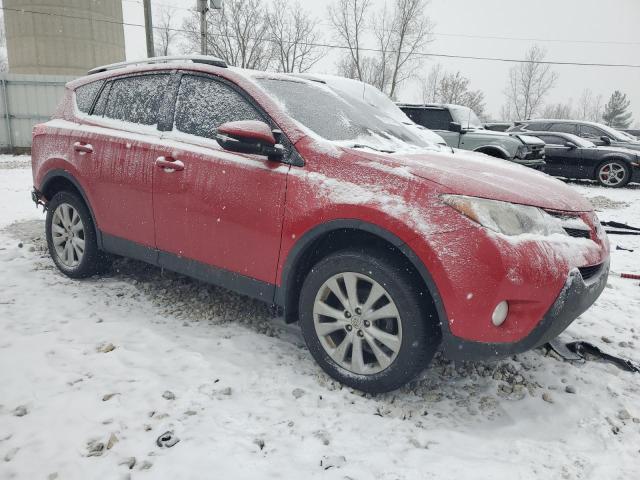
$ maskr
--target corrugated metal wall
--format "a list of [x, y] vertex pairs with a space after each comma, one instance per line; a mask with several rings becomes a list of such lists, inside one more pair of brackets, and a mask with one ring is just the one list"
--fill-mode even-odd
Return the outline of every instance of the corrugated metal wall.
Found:
[[64, 93], [64, 85], [75, 77], [61, 76], [37, 75], [4, 74], [0, 76], [0, 149], [4, 152], [12, 152], [18, 149], [30, 148], [31, 144], [32, 127], [37, 124], [48, 120], [55, 110]]

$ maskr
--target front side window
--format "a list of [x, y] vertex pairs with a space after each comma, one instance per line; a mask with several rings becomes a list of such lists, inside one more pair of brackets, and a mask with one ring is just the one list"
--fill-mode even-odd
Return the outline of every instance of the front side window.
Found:
[[76, 103], [79, 110], [84, 113], [89, 114], [93, 105], [96, 96], [100, 90], [104, 82], [105, 81], [95, 81], [78, 87], [75, 91]]
[[104, 117], [144, 125], [157, 125], [159, 118], [159, 113], [161, 109], [170, 76], [166, 74], [153, 74], [122, 78], [113, 81], [110, 90], [104, 113]]
[[181, 132], [206, 138], [214, 139], [217, 127], [228, 122], [246, 120], [266, 121], [265, 119], [251, 103], [230, 86], [216, 80], [199, 76], [185, 75], [181, 81], [175, 111], [174, 129]]
[[563, 146], [565, 142], [565, 141], [562, 137], [554, 136], [548, 136], [544, 135], [546, 136], [539, 136], [539, 138], [543, 140], [547, 145], [554, 146]]

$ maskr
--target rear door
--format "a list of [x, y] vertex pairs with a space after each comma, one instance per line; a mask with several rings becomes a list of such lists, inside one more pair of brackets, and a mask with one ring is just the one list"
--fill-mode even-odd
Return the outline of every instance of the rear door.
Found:
[[545, 171], [551, 175], [562, 176], [573, 178], [582, 178], [584, 168], [582, 160], [582, 148], [571, 148], [564, 145], [568, 140], [563, 137], [550, 134], [548, 135], [541, 135], [538, 137], [546, 143], [545, 150], [546, 156], [545, 160], [546, 164]]
[[239, 120], [253, 120], [270, 121], [249, 96], [223, 79], [214, 76], [185, 73], [180, 77], [172, 132], [166, 135], [168, 147], [161, 156], [180, 165], [178, 170], [154, 169], [153, 198], [157, 246], [160, 251], [160, 263], [170, 269], [183, 272], [216, 283], [232, 283], [234, 288], [248, 294], [261, 295], [264, 285], [275, 283], [284, 209], [287, 173], [290, 167], [284, 163], [270, 161], [261, 156], [224, 151], [214, 139], [217, 127], [223, 123]]
[[[76, 140], [76, 155], [91, 155], [93, 159], [91, 177], [93, 194], [92, 203], [100, 229], [104, 235], [105, 248], [135, 256], [135, 252], [123, 251], [123, 240], [151, 249], [155, 248], [155, 238], [152, 199], [152, 181], [157, 150], [161, 140], [161, 132], [157, 129], [170, 78], [170, 73], [155, 73], [117, 78], [106, 83], [86, 121], [93, 125], [83, 125]], [[92, 153], [83, 153], [81, 149], [89, 147]]]

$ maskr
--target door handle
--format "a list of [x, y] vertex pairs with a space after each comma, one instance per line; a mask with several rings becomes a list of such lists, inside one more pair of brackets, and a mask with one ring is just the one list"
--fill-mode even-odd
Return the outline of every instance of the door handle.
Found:
[[83, 154], [92, 153], [93, 149], [92, 145], [87, 143], [75, 142], [73, 146], [75, 151], [80, 153]]
[[185, 167], [183, 162], [180, 161], [171, 157], [158, 157], [155, 162], [156, 167], [164, 169], [164, 171], [168, 173], [172, 173], [176, 171], [183, 171]]

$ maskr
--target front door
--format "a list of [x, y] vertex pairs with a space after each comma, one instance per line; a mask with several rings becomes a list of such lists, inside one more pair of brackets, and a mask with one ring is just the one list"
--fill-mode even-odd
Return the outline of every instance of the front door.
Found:
[[574, 148], [566, 146], [567, 140], [563, 137], [557, 136], [550, 134], [539, 137], [546, 143], [545, 150], [545, 161], [546, 163], [545, 172], [552, 175], [561, 176], [572, 178], [583, 178], [585, 173], [582, 158], [582, 149], [579, 147]]
[[[286, 182], [289, 166], [261, 156], [224, 151], [214, 139], [216, 128], [226, 122], [240, 120], [267, 120], [250, 101], [231, 85], [212, 76], [184, 74], [180, 81], [175, 111], [173, 131], [165, 135], [170, 144], [160, 159], [153, 175], [153, 199], [157, 247], [160, 251], [160, 263], [168, 268], [216, 283], [232, 284], [235, 289], [260, 296], [262, 287], [275, 282], [284, 210]], [[176, 168], [166, 168], [167, 162], [173, 163]]]

